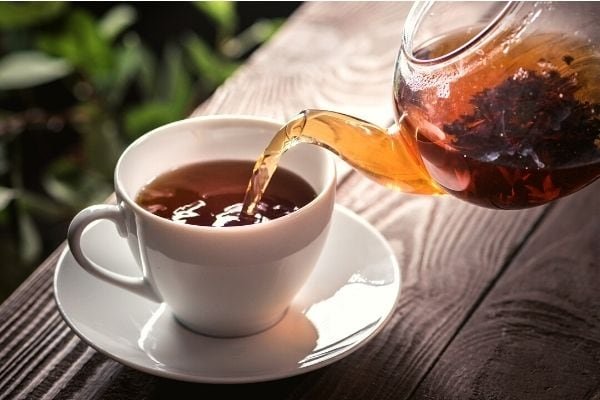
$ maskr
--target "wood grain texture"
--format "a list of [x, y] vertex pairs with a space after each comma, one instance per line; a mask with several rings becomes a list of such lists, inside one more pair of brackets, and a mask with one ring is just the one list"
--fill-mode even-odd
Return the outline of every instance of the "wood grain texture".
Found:
[[[401, 26], [397, 21], [403, 21], [410, 4], [316, 3], [303, 6], [268, 44], [259, 49], [247, 63], [193, 114], [246, 114], [270, 117], [283, 120], [305, 108], [311, 107], [330, 108], [353, 113], [378, 123], [390, 123], [392, 114], [391, 101], [391, 81]], [[0, 307], [0, 399], [74, 398], [78, 399], [101, 398], [117, 393], [115, 398], [144, 398], [144, 391], [127, 383], [132, 374], [138, 382], [145, 382], [149, 390], [164, 381], [129, 369], [97, 353], [79, 341], [59, 317], [52, 296], [52, 276], [60, 248]], [[362, 29], [357, 27], [357, 21], [361, 21]]]
[[369, 345], [335, 365], [313, 373], [314, 377], [294, 398], [343, 398], [358, 399], [365, 398], [398, 399], [408, 398], [468, 317], [488, 286], [503, 269], [507, 260], [543, 214], [544, 209], [505, 213], [475, 207], [449, 197], [422, 197], [398, 194], [376, 185], [355, 174], [339, 190], [340, 202], [356, 211], [372, 223], [390, 242], [401, 265], [403, 279], [402, 294], [393, 317], [384, 330]]
[[585, 400], [600, 399], [600, 201], [600, 184], [595, 184], [581, 192], [559, 201], [474, 314], [415, 393], [413, 399], [578, 399]]
[[329, 3], [305, 4], [285, 24], [274, 39], [259, 51], [222, 86], [216, 92], [211, 99], [196, 110], [193, 115], [232, 113], [239, 113], [270, 117], [284, 121], [304, 109], [311, 108], [331, 109], [351, 114], [379, 124], [389, 124], [393, 118], [392, 97], [392, 85], [395, 60], [400, 44], [403, 22], [411, 4], [407, 2], [370, 3], [366, 2], [339, 2]]
[[[381, 333], [363, 348], [333, 365], [304, 375], [272, 382], [247, 385], [204, 385], [179, 382], [155, 377], [126, 367], [96, 352], [77, 339], [59, 317], [51, 295], [51, 281], [58, 254], [50, 257], [26, 283], [0, 307], [0, 399], [133, 399], [251, 397], [286, 399], [375, 399], [438, 398], [437, 386], [424, 384], [435, 374], [437, 361], [445, 358], [465, 324], [498, 279], [520, 252], [522, 244], [545, 217], [547, 208], [502, 212], [478, 208], [448, 197], [418, 197], [396, 193], [381, 187], [352, 172], [343, 179], [338, 191], [338, 200], [373, 223], [390, 242], [402, 268], [403, 292], [393, 317]], [[251, 59], [205, 103], [195, 111], [194, 115], [237, 113], [265, 116], [283, 120], [304, 108], [317, 107], [350, 113], [380, 124], [388, 123], [392, 117], [391, 96], [392, 74], [403, 21], [410, 3], [319, 3], [304, 4], [272, 41], [257, 51]]]
[[431, 198], [403, 195], [389, 191], [357, 175], [351, 175], [339, 188], [340, 202], [358, 211], [376, 226], [390, 242], [402, 266], [404, 291], [392, 320], [372, 342], [352, 355], [328, 367], [304, 375], [272, 382], [244, 385], [202, 385], [157, 378], [129, 368], [96, 354], [73, 376], [70, 384], [56, 398], [88, 398], [109, 399], [136, 398], [151, 399], [174, 398], [182, 399], [240, 397], [290, 399], [342, 398], [347, 399], [401, 399], [409, 396], [462, 325], [488, 284], [500, 272], [505, 261], [542, 213], [543, 209], [509, 213], [514, 217], [507, 218], [505, 213], [474, 207], [451, 198]]

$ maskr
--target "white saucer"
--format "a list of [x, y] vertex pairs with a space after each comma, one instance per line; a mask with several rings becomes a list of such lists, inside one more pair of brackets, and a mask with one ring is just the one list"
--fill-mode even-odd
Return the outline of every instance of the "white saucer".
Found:
[[[176, 322], [166, 305], [155, 303], [93, 278], [77, 265], [68, 249], [60, 256], [54, 278], [55, 296], [59, 309], [67, 323], [84, 341], [99, 351], [124, 364], [151, 374], [186, 381], [213, 383], [243, 383], [277, 379], [310, 371], [332, 363], [346, 356], [366, 343], [382, 328], [394, 309], [400, 290], [399, 268], [390, 247], [380, 234], [360, 217], [343, 207], [336, 206], [328, 241], [318, 264], [305, 287], [297, 297], [284, 319], [272, 328], [252, 336], [231, 339], [208, 337], [193, 333]], [[111, 222], [100, 221], [88, 229], [82, 241], [86, 253], [94, 260], [119, 272], [134, 275], [138, 274], [138, 269], [124, 239], [120, 238]]]

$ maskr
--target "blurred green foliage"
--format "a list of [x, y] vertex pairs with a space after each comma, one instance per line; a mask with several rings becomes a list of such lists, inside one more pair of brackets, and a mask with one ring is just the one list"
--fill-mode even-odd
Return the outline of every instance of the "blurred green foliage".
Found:
[[[278, 19], [260, 20], [240, 33], [235, 2], [197, 2], [192, 8], [213, 24], [217, 39], [212, 43], [192, 32], [165, 46], [161, 55], [151, 50], [142, 36], [132, 29], [138, 17], [135, 7], [125, 4], [116, 5], [99, 18], [77, 2], [0, 2], [0, 255], [2, 259], [3, 278], [0, 282], [0, 302], [29, 271], [28, 267], [38, 264], [44, 248], [44, 230], [51, 231], [59, 225], [59, 240], [64, 240], [66, 224], [78, 210], [90, 204], [101, 202], [112, 192], [113, 169], [118, 157], [129, 142], [157, 126], [186, 117], [191, 110], [235, 71], [244, 55], [271, 36], [282, 22]], [[42, 105], [34, 99], [40, 90], [49, 89], [51, 98], [53, 91], [67, 92], [67, 100], [47, 101]], [[52, 146], [53, 134], [66, 138], [58, 146]], [[46, 138], [41, 143], [32, 145], [31, 136]], [[48, 152], [52, 153], [49, 160], [41, 160]], [[32, 150], [32, 146], [45, 146], [49, 147]], [[37, 180], [31, 181], [31, 169]]]

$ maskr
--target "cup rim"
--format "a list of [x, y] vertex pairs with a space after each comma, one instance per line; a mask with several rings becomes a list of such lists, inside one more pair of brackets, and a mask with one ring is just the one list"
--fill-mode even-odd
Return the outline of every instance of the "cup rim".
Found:
[[285, 124], [272, 118], [241, 114], [219, 114], [217, 115], [207, 115], [195, 116], [162, 125], [144, 134], [128, 145], [118, 159], [114, 172], [114, 185], [118, 200], [123, 201], [133, 210], [135, 214], [147, 218], [156, 223], [164, 224], [168, 227], [186, 230], [193, 232], [202, 232], [214, 234], [234, 234], [238, 232], [249, 232], [256, 230], [272, 229], [283, 224], [289, 224], [300, 218], [324, 200], [336, 186], [336, 169], [333, 157], [329, 152], [319, 148], [324, 156], [328, 171], [323, 189], [318, 192], [316, 197], [307, 204], [291, 213], [278, 218], [257, 224], [223, 227], [219, 227], [185, 224], [178, 223], [151, 213], [136, 203], [126, 191], [122, 189], [123, 185], [118, 177], [118, 173], [124, 160], [132, 149], [155, 136], [160, 134], [165, 130], [175, 126], [200, 123], [204, 121], [236, 121], [244, 124], [261, 123], [273, 124], [276, 130]]

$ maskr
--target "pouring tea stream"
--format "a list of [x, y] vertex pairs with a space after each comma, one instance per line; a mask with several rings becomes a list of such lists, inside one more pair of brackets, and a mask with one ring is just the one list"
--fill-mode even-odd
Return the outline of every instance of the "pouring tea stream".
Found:
[[388, 130], [351, 116], [326, 110], [305, 110], [294, 117], [277, 133], [256, 164], [244, 201], [244, 213], [252, 214], [283, 153], [299, 143], [308, 143], [329, 149], [358, 170], [382, 185], [408, 193], [428, 195], [449, 194], [478, 205], [498, 209], [517, 209], [541, 205], [579, 190], [600, 177], [600, 29], [595, 22], [600, 15], [600, 8], [588, 3], [472, 3], [468, 4], [417, 2], [410, 11], [405, 25], [402, 44], [396, 63], [393, 90], [396, 124]]

